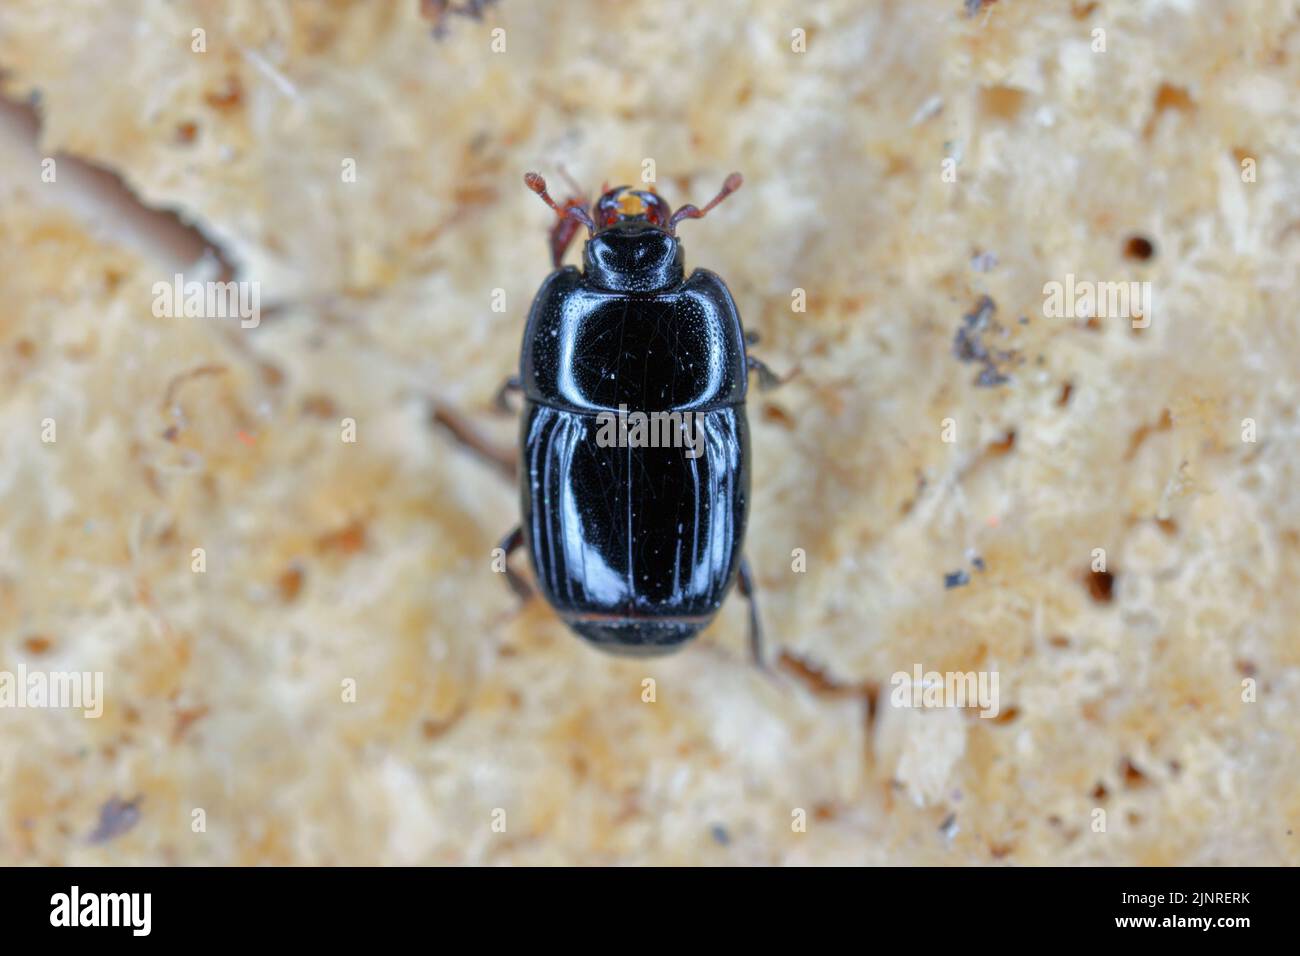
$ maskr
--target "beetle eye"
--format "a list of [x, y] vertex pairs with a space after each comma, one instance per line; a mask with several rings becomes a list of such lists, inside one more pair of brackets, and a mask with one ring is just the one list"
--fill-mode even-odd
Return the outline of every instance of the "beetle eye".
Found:
[[602, 229], [607, 227], [618, 221], [621, 215], [619, 204], [618, 202], [602, 202], [597, 211], [597, 226]]
[[619, 186], [604, 193], [596, 203], [596, 222], [598, 229], [603, 229], [619, 221], [621, 217], [621, 196], [626, 190], [627, 186]]
[[595, 222], [598, 230], [603, 230], [623, 220], [640, 218], [652, 225], [661, 228], [668, 228], [671, 222], [672, 210], [668, 203], [656, 193], [643, 190], [633, 190], [626, 186], [619, 186], [604, 193], [597, 201], [595, 208]]

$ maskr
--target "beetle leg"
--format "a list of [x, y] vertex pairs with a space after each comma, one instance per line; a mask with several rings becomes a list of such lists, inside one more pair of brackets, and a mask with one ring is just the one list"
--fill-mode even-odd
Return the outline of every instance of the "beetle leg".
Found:
[[512, 375], [505, 379], [495, 394], [494, 405], [502, 413], [514, 413], [507, 398], [510, 392], [522, 392], [522, 384], [519, 375]]
[[747, 558], [742, 557], [739, 565], [738, 586], [740, 593], [747, 598], [749, 605], [749, 631], [751, 655], [756, 666], [763, 670], [767, 670], [763, 654], [763, 637], [757, 603], [754, 579]]
[[749, 354], [746, 358], [748, 370], [757, 372], [759, 377], [759, 387], [763, 390], [770, 390], [784, 383], [782, 379], [773, 372], [764, 362]]
[[524, 544], [524, 538], [521, 526], [517, 526], [502, 538], [498, 546], [504, 553], [504, 572], [507, 582], [511, 589], [521, 600], [526, 602], [531, 596], [533, 590], [524, 579], [509, 566], [510, 556]]
[[747, 346], [754, 346], [759, 344], [761, 340], [760, 333], [754, 330], [746, 330], [744, 334], [744, 339]]
[[496, 468], [509, 481], [513, 483], [516, 479], [518, 466], [518, 452], [514, 449], [498, 447], [481, 435], [468, 420], [447, 406], [437, 405], [431, 410], [430, 422], [441, 427], [456, 441]]
[[557, 163], [557, 168], [561, 175], [564, 179], [570, 191], [575, 196], [580, 196], [584, 191], [571, 175], [562, 163]]
[[[566, 216], [560, 216], [552, 227], [549, 234], [549, 243], [552, 257], [553, 267], [557, 269], [561, 268], [563, 259], [568, 248], [576, 235], [581, 223]], [[567, 210], [571, 208], [581, 208], [585, 210], [586, 204], [584, 200], [573, 198], [565, 201], [563, 208]]]

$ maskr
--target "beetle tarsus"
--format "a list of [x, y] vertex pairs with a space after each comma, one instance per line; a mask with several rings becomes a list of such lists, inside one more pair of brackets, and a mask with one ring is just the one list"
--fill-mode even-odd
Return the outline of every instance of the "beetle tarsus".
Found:
[[739, 565], [738, 580], [738, 590], [747, 599], [749, 606], [749, 636], [751, 656], [755, 665], [762, 670], [767, 670], [763, 650], [763, 636], [756, 596], [756, 590], [753, 576], [747, 558], [742, 557]]
[[527, 602], [532, 596], [532, 589], [525, 579], [510, 567], [510, 556], [524, 544], [524, 537], [521, 526], [517, 526], [502, 538], [498, 546], [504, 553], [504, 572], [508, 584], [517, 597], [523, 602]]
[[464, 417], [449, 407], [435, 404], [430, 413], [430, 422], [444, 429], [454, 440], [484, 461], [490, 464], [509, 481], [514, 482], [517, 476], [518, 460], [518, 451], [498, 447], [488, 440]]
[[759, 380], [759, 388], [765, 391], [773, 389], [783, 384], [783, 380], [768, 366], [759, 359], [753, 356], [746, 356], [748, 370], [758, 373]]
[[509, 393], [522, 392], [522, 383], [519, 375], [510, 375], [499, 387], [494, 398], [494, 407], [503, 414], [511, 414], [515, 412], [509, 402]]

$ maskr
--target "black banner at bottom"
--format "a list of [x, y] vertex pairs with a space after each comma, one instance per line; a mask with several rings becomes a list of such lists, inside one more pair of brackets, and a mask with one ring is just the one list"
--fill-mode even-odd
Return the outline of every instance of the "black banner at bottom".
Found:
[[1193, 936], [1229, 944], [1258, 929], [1283, 930], [1294, 875], [1286, 870], [1246, 869], [781, 869], [680, 870], [652, 869], [57, 869], [0, 869], [0, 910], [7, 940], [67, 936], [216, 943], [287, 938], [297, 945], [372, 941], [399, 932], [427, 940], [435, 931], [482, 934], [487, 945], [515, 935], [537, 945], [553, 934], [584, 936], [609, 929], [611, 940], [631, 939], [680, 927], [696, 943], [701, 935], [716, 935], [731, 946], [752, 933], [766, 940], [776, 923], [795, 930], [865, 933], [903, 929], [937, 939], [949, 933], [987, 942], [1135, 937], [1184, 941]]

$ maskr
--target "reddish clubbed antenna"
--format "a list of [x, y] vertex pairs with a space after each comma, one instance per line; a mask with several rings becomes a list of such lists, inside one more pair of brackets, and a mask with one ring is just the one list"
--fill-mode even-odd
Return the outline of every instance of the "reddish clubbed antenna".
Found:
[[[553, 264], [559, 269], [566, 250], [572, 241], [580, 224], [586, 226], [589, 238], [594, 232], [596, 227], [587, 209], [588, 202], [580, 197], [569, 198], [563, 205], [558, 205], [549, 194], [544, 178], [536, 172], [527, 172], [523, 178], [528, 188], [540, 196], [543, 200], [557, 214], [557, 221], [550, 231], [550, 241]], [[568, 175], [564, 173], [566, 180]]]
[[559, 217], [570, 217], [585, 225], [590, 232], [594, 231], [595, 225], [584, 207], [567, 202], [564, 207], [559, 206], [549, 194], [545, 179], [539, 174], [535, 172], [527, 172], [523, 178], [528, 188], [537, 194]]
[[684, 205], [676, 211], [668, 222], [668, 231], [674, 235], [676, 224], [681, 220], [702, 218], [710, 211], [730, 195], [740, 188], [743, 183], [743, 176], [738, 172], [732, 172], [726, 179], [719, 193], [705, 206], [701, 209], [691, 204]]

